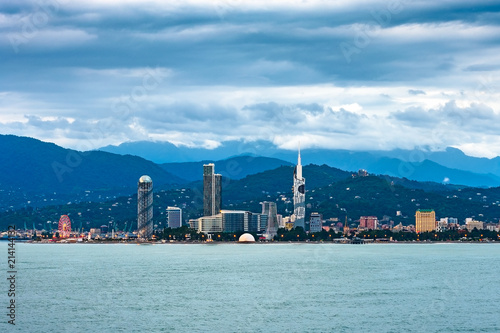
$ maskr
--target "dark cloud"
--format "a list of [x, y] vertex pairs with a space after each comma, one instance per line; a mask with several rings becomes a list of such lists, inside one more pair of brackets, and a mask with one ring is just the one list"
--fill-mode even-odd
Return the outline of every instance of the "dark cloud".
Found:
[[433, 128], [446, 126], [446, 130], [453, 131], [480, 131], [484, 133], [496, 134], [499, 130], [497, 125], [500, 121], [500, 114], [496, 113], [488, 105], [474, 103], [469, 106], [459, 107], [453, 99], [438, 108], [430, 109], [426, 110], [421, 107], [411, 107], [401, 111], [394, 112], [391, 116], [409, 126], [416, 127]]
[[398, 111], [393, 113], [392, 117], [410, 126], [420, 127], [424, 127], [435, 126], [437, 118], [431, 111], [425, 110], [420, 107], [411, 107], [403, 111]]
[[[500, 4], [489, 1], [427, 1], [373, 2], [356, 1], [341, 3], [316, 0], [279, 5], [261, 2], [229, 1], [186, 3], [128, 1], [119, 5], [96, 1], [80, 2], [38, 2], [34, 0], [0, 2], [0, 128], [5, 132], [37, 129], [41, 136], [50, 137], [54, 131], [71, 138], [81, 137], [94, 126], [113, 118], [117, 124], [104, 133], [115, 140], [147, 137], [149, 132], [201, 137], [210, 132], [209, 139], [231, 136], [246, 139], [266, 138], [285, 126], [301, 133], [307, 131], [327, 138], [332, 133], [344, 133], [354, 139], [363, 127], [369, 128], [375, 141], [377, 128], [381, 142], [387, 139], [379, 120], [421, 129], [430, 124], [447, 124], [472, 130], [473, 125], [492, 133], [496, 118], [498, 94], [500, 39]], [[147, 68], [161, 68], [164, 72], [159, 85], [143, 89]], [[345, 89], [334, 93], [322, 90], [326, 86]], [[142, 88], [145, 97], [134, 101], [134, 96]], [[356, 112], [344, 106], [358, 104]], [[125, 106], [116, 104], [124, 100], [133, 102]], [[442, 92], [439, 100], [430, 100], [437, 95]], [[369, 87], [378, 91], [366, 94]], [[26, 28], [26, 22], [31, 22], [31, 30]], [[19, 121], [25, 113], [31, 116]]]

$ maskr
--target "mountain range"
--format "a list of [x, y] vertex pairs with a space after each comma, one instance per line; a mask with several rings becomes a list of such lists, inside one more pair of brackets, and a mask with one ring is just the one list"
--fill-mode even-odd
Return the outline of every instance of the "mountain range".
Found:
[[[137, 180], [142, 174], [148, 174], [154, 179], [155, 189], [202, 180], [202, 165], [211, 162], [216, 163], [216, 172], [221, 173], [224, 177], [236, 180], [250, 175], [284, 166], [290, 167], [296, 163], [297, 153], [276, 148], [268, 142], [261, 141], [252, 143], [247, 142], [231, 141], [213, 150], [198, 148], [177, 147], [169, 143], [140, 142], [124, 144], [114, 148], [129, 153], [124, 155], [102, 151], [80, 152], [30, 138], [10, 135], [0, 135], [0, 163], [2, 170], [0, 174], [0, 184], [4, 190], [17, 189], [29, 193], [76, 193], [89, 190], [110, 191], [125, 189], [135, 191]], [[364, 169], [371, 173], [424, 182], [429, 182], [479, 187], [491, 187], [500, 186], [499, 165], [500, 158], [488, 159], [471, 157], [454, 148], [449, 148], [442, 152], [426, 152], [419, 150], [410, 151], [398, 150], [387, 152], [358, 152], [339, 150], [306, 149], [302, 151], [303, 164], [325, 165], [350, 172], [360, 169]], [[155, 163], [160, 159], [194, 159], [197, 153], [202, 157], [210, 157], [212, 152], [215, 157], [184, 162]], [[151, 161], [145, 158], [151, 149], [155, 151], [156, 161]], [[132, 155], [140, 153], [134, 148], [141, 148], [144, 156]], [[258, 156], [257, 152], [264, 155], [269, 154], [274, 156]], [[176, 154], [171, 154], [166, 150], [172, 150]], [[476, 169], [482, 172], [471, 172]]]
[[[451, 185], [418, 183], [413, 181], [373, 176], [356, 175], [324, 165], [307, 165], [302, 169], [308, 187], [306, 194], [306, 214], [319, 211], [325, 219], [338, 218], [331, 222], [348, 220], [354, 226], [361, 215], [377, 216], [384, 223], [391, 221], [395, 223], [414, 224], [414, 212], [420, 208], [428, 208], [435, 209], [437, 217], [456, 217], [463, 223], [464, 218], [471, 217], [488, 222], [498, 222], [500, 211], [500, 188], [479, 189], [475, 188], [458, 188]], [[4, 230], [9, 223], [30, 228], [34, 226], [39, 230], [44, 229], [57, 228], [57, 222], [62, 213], [69, 215], [75, 227], [87, 230], [113, 221], [119, 230], [135, 230], [137, 223], [137, 195], [133, 194], [114, 198], [99, 202], [75, 202], [59, 205], [4, 211], [0, 211], [0, 230]], [[289, 180], [293, 174], [293, 167], [283, 166], [273, 170], [269, 170], [237, 180], [224, 179], [222, 187], [223, 208], [261, 212], [261, 201], [275, 201], [280, 214], [287, 216], [293, 211], [292, 193]], [[202, 181], [196, 181], [185, 187], [156, 191], [153, 199], [154, 223], [161, 227], [165, 224], [165, 209], [169, 206], [177, 206], [183, 209], [184, 220], [200, 217], [203, 210]], [[426, 191], [416, 187], [427, 187]]]
[[194, 163], [166, 164], [161, 165], [134, 155], [122, 155], [101, 151], [90, 151], [84, 152], [63, 148], [54, 144], [31, 138], [11, 135], [0, 135], [0, 210], [13, 209], [30, 206], [36, 207], [51, 204], [61, 204], [71, 201], [100, 201], [123, 195], [129, 195], [136, 192], [138, 179], [146, 173], [154, 180], [154, 188], [158, 190], [187, 185], [191, 181], [202, 179], [202, 164], [210, 162], [217, 162], [216, 172], [222, 173], [225, 178], [240, 179], [248, 175], [291, 164], [285, 161], [270, 158], [246, 156], [241, 156], [221, 161], [208, 160]]
[[258, 157], [247, 155], [245, 156], [237, 156], [222, 160], [215, 161], [213, 160], [206, 160], [198, 162], [164, 163], [160, 165], [164, 170], [184, 179], [190, 181], [202, 180], [203, 176], [202, 172], [204, 164], [211, 163], [215, 164], [216, 172], [227, 178], [235, 180], [264, 171], [278, 168], [282, 166], [289, 166], [293, 165], [292, 163], [274, 158]]
[[[153, 178], [155, 193], [155, 219], [160, 223], [164, 218], [164, 211], [167, 205], [178, 205], [185, 209], [185, 218], [198, 217], [202, 210], [202, 164], [215, 161], [217, 172], [223, 174], [223, 206], [228, 209], [260, 210], [260, 202], [266, 200], [276, 201], [280, 212], [287, 214], [292, 210], [291, 191], [294, 163], [279, 159], [250, 155], [234, 156], [225, 160], [169, 163], [158, 164], [137, 156], [116, 154], [102, 151], [80, 152], [30, 138], [7, 135], [0, 135], [0, 219], [2, 223], [6, 221], [36, 221], [43, 224], [69, 211], [74, 218], [89, 225], [99, 225], [111, 219], [132, 225], [136, 217], [136, 189], [138, 177], [146, 173]], [[303, 173], [306, 178], [306, 195], [307, 209], [319, 211], [327, 217], [339, 217], [347, 211], [350, 219], [362, 214], [373, 214], [381, 218], [385, 215], [391, 216], [395, 222], [411, 223], [414, 211], [419, 208], [434, 208], [439, 216], [476, 217], [490, 221], [497, 220], [500, 212], [500, 187], [478, 188], [439, 182], [419, 182], [408, 178], [386, 175], [371, 175], [343, 170], [327, 165], [308, 164], [304, 166]], [[420, 164], [438, 170], [449, 175], [468, 176], [477, 181], [486, 175], [448, 168], [425, 158]], [[380, 157], [377, 161], [386, 161], [387, 164], [371, 162], [381, 170], [389, 170], [397, 162], [404, 166], [416, 166], [416, 162], [406, 162], [395, 157]], [[314, 154], [313, 150], [304, 150], [303, 155]], [[418, 176], [421, 170], [417, 168], [412, 173]], [[456, 152], [452, 150], [459, 158], [467, 159]], [[350, 156], [358, 154], [341, 152]], [[401, 211], [399, 218], [395, 211]]]
[[159, 184], [173, 184], [186, 183], [186, 181], [168, 172], [156, 164], [141, 157], [129, 155], [120, 155], [99, 151], [81, 152], [60, 147], [52, 143], [43, 142], [35, 139], [10, 135], [0, 135], [0, 184], [3, 189], [18, 189], [23, 191], [36, 193], [47, 192], [75, 193], [87, 190], [106, 190], [128, 188], [136, 188], [137, 181], [141, 175], [148, 174]]
[[[500, 186], [500, 156], [492, 159], [474, 157], [466, 155], [458, 149], [449, 147], [442, 151], [434, 151], [427, 149], [380, 151], [360, 151], [317, 149], [302, 149], [302, 164], [324, 164], [337, 168], [350, 171], [364, 169], [371, 173], [380, 174], [420, 181], [427, 181], [481, 187], [489, 187]], [[222, 160], [237, 156], [268, 157], [295, 164], [297, 160], [297, 152], [279, 148], [271, 142], [263, 141], [248, 142], [240, 141], [225, 141], [218, 147], [213, 149], [178, 146], [168, 142], [157, 142], [141, 141], [124, 143], [118, 146], [106, 146], [99, 150], [120, 154], [130, 154], [140, 156], [158, 163], [178, 163], [171, 168], [165, 167], [170, 171], [175, 167], [183, 167], [182, 162], [196, 162], [203, 159]], [[184, 164], [188, 169], [190, 164]]]

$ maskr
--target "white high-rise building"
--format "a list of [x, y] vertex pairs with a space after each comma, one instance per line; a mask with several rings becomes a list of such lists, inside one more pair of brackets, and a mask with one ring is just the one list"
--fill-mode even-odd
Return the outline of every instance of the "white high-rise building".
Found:
[[295, 168], [294, 173], [293, 198], [294, 208], [294, 212], [295, 218], [294, 227], [301, 227], [305, 229], [305, 179], [302, 175], [302, 169], [300, 152], [300, 148], [299, 146], [298, 157], [298, 162]]

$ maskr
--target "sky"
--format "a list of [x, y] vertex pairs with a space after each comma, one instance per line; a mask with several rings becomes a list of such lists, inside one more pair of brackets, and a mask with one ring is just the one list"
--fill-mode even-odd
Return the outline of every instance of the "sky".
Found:
[[215, 147], [228, 140], [267, 140], [282, 148], [290, 149], [314, 147], [357, 150], [411, 149], [417, 147], [438, 150], [451, 146], [461, 149], [469, 155], [491, 157], [500, 155], [500, 3], [494, 1], [430, 0], [351, 1], [299, 0], [276, 1], [266, 0], [175, 1], [111, 0], [11, 0], [0, 2], [0, 133], [28, 136], [79, 150], [88, 150], [129, 141], [169, 141], [177, 145]]

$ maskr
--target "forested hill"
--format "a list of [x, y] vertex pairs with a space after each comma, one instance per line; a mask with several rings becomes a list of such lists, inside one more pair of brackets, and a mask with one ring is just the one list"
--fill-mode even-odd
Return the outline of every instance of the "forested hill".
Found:
[[4, 190], [17, 189], [29, 193], [76, 193], [87, 190], [107, 190], [117, 188], [136, 188], [138, 179], [144, 174], [149, 174], [157, 185], [186, 183], [186, 181], [166, 171], [154, 163], [136, 156], [126, 155], [119, 155], [100, 151], [82, 152], [63, 148], [56, 145], [29, 138], [10, 135], [0, 135], [0, 184]]
[[[329, 174], [323, 166], [311, 166], [310, 172], [306, 173], [309, 168], [304, 167], [305, 175], [311, 178], [314, 172], [325, 171], [323, 184], [315, 188], [309, 187], [306, 193], [306, 213], [307, 217], [313, 212], [322, 213], [325, 219], [336, 217], [343, 221], [346, 215], [350, 223], [354, 223], [361, 215], [375, 215], [382, 221], [384, 217], [397, 223], [401, 222], [406, 225], [415, 223], [414, 217], [416, 209], [434, 209], [437, 217], [457, 217], [463, 224], [465, 218], [472, 217], [487, 222], [497, 222], [500, 215], [500, 188], [480, 189], [475, 188], [453, 189], [435, 192], [407, 188], [388, 181], [382, 177], [375, 176], [359, 177], [350, 175], [341, 179], [340, 175]], [[71, 218], [74, 226], [95, 227], [114, 221], [118, 228], [135, 228], [137, 221], [137, 198], [135, 194], [103, 202], [83, 202], [44, 207], [37, 209], [30, 208], [0, 213], [0, 229], [5, 228], [7, 224], [13, 223], [21, 228], [25, 222], [30, 229], [33, 223], [38, 229], [47, 228], [47, 221], [56, 222], [62, 214], [68, 214]], [[293, 173], [293, 168], [284, 167], [265, 172], [256, 178], [250, 176], [235, 182], [226, 182], [223, 186], [223, 209], [242, 209], [260, 213], [262, 201], [275, 201], [281, 214], [288, 215], [293, 211], [293, 207], [290, 177]], [[192, 187], [156, 191], [154, 197], [154, 223], [161, 227], [166, 221], [165, 209], [169, 206], [178, 206], [183, 208], [183, 216], [185, 220], [201, 216], [203, 208], [200, 181]], [[277, 177], [282, 177], [283, 171], [288, 172], [287, 183], [273, 183]]]

